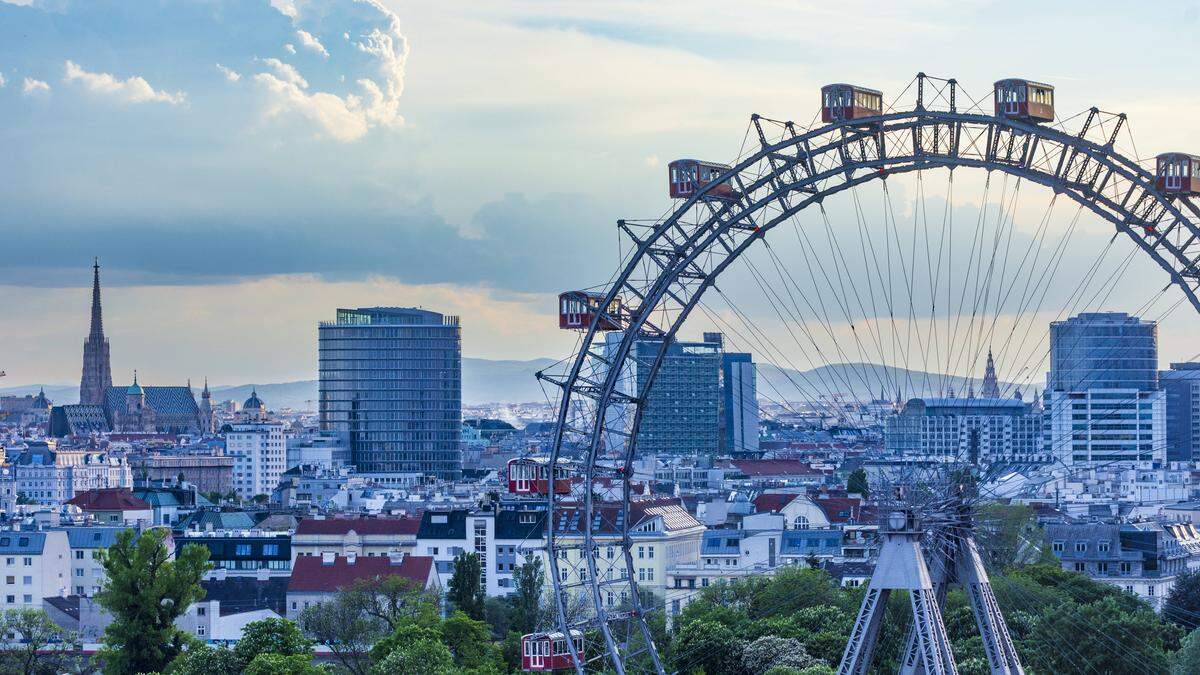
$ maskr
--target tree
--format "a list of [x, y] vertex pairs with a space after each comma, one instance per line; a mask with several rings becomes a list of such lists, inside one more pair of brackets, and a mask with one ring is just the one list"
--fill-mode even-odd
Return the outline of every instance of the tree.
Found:
[[359, 580], [338, 595], [347, 595], [351, 603], [360, 606], [367, 615], [383, 622], [386, 626], [386, 631], [391, 632], [404, 623], [412, 621], [434, 621], [438, 616], [439, 612], [437, 595], [409, 579], [395, 575], [391, 575]]
[[1038, 664], [1045, 663], [1049, 672], [1101, 672], [1111, 675], [1162, 673], [1168, 670], [1166, 649], [1178, 641], [1177, 628], [1170, 624], [1161, 622], [1151, 609], [1144, 607], [1130, 612], [1113, 597], [1107, 597], [1097, 602], [1086, 605], [1066, 604], [1042, 615], [1030, 637], [1029, 644], [1037, 653]]
[[489, 627], [486, 623], [474, 620], [461, 611], [456, 611], [442, 623], [442, 641], [450, 651], [458, 667], [470, 670], [481, 670], [490, 667], [500, 669], [499, 656], [490, 641]]
[[295, 623], [286, 619], [268, 618], [246, 624], [241, 638], [233, 649], [234, 654], [244, 668], [259, 654], [274, 654], [286, 656], [303, 655], [313, 655], [313, 642], [306, 637]]
[[818, 662], [808, 654], [803, 643], [793, 638], [782, 638], [774, 636], [762, 636], [745, 646], [741, 660], [743, 669], [752, 675], [759, 675], [777, 667], [803, 669]]
[[0, 635], [13, 635], [17, 641], [5, 640], [0, 648], [0, 670], [7, 673], [21, 673], [25, 675], [52, 674], [67, 669], [73, 653], [78, 649], [80, 642], [76, 633], [62, 629], [44, 611], [30, 608], [6, 609], [0, 615]]
[[515, 589], [512, 596], [513, 610], [512, 622], [515, 629], [523, 634], [533, 633], [540, 624], [543, 614], [542, 604], [545, 582], [545, 576], [541, 557], [530, 556], [512, 572]]
[[113, 622], [106, 628], [100, 657], [104, 665], [104, 672], [114, 674], [160, 672], [183, 650], [188, 641], [188, 635], [175, 627], [174, 621], [205, 594], [200, 581], [209, 568], [207, 547], [187, 545], [172, 558], [164, 541], [167, 532], [159, 527], [136, 535], [133, 530], [122, 530], [115, 543], [100, 557], [107, 579], [96, 599], [112, 616]]
[[212, 647], [204, 644], [196, 643], [174, 659], [166, 671], [167, 675], [223, 675], [242, 671], [246, 664], [241, 662], [234, 654], [233, 649]]
[[261, 505], [265, 504], [269, 502], [270, 496], [266, 494], [261, 493], [253, 496], [252, 501], [256, 504]]
[[1192, 630], [1200, 625], [1200, 571], [1189, 571], [1180, 574], [1166, 599], [1163, 609], [1163, 616], [1187, 630]]
[[448, 597], [454, 607], [464, 612], [473, 619], [480, 620], [484, 619], [484, 591], [481, 584], [481, 568], [479, 556], [472, 552], [463, 552], [456, 557], [454, 563], [454, 571], [448, 585]]
[[324, 667], [313, 665], [312, 660], [312, 654], [294, 654], [288, 655], [272, 653], [263, 653], [254, 657], [243, 671], [244, 675], [327, 675], [328, 671]]
[[444, 675], [454, 668], [454, 659], [449, 649], [438, 639], [424, 632], [418, 626], [412, 626], [410, 630], [405, 630], [411, 627], [402, 627], [394, 639], [388, 642], [386, 652], [370, 672], [374, 675]]
[[377, 641], [387, 635], [387, 624], [381, 619], [368, 615], [362, 602], [362, 596], [339, 592], [333, 598], [304, 609], [299, 618], [299, 623], [305, 633], [327, 646], [341, 665], [353, 675], [366, 675], [370, 669], [369, 659], [366, 655]]
[[[990, 502], [979, 508], [977, 533], [976, 540], [984, 560], [998, 568], [1026, 565], [1044, 561], [1056, 563], [1046, 544], [1044, 530], [1038, 525], [1035, 511], [1027, 505]], [[1047, 561], [1043, 559], [1047, 556], [1051, 558]]]
[[865, 498], [869, 496], [870, 492], [867, 474], [863, 468], [857, 468], [849, 474], [847, 485], [847, 492], [859, 494]]
[[699, 671], [706, 673], [738, 673], [741, 662], [743, 644], [738, 635], [725, 625], [709, 621], [694, 621], [682, 626], [679, 631], [673, 652], [675, 669], [681, 673], [691, 673]]
[[1170, 675], [1193, 675], [1200, 672], [1200, 631], [1194, 630], [1182, 640], [1180, 649], [1172, 655]]

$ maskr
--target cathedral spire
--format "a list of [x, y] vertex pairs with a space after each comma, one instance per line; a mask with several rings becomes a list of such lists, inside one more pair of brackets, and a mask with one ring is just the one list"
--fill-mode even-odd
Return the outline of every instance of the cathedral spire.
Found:
[[986, 364], [981, 393], [981, 398], [999, 398], [1000, 394], [992, 352], [989, 348]]
[[112, 385], [109, 344], [103, 333], [98, 257], [93, 263], [93, 280], [90, 330], [84, 345], [82, 374], [80, 388], [80, 403], [86, 405], [105, 405], [108, 390]]

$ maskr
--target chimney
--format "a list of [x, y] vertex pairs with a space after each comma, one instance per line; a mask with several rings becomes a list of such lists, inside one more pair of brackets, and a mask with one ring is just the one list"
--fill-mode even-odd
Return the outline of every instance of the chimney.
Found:
[[346, 559], [347, 565], [354, 565], [356, 561], [357, 556], [356, 552], [351, 551], [346, 553], [345, 557]]
[[388, 551], [389, 565], [402, 565], [404, 558], [404, 552], [397, 550]]
[[334, 564], [336, 557], [336, 553], [331, 551], [325, 551], [321, 553], [322, 559], [322, 564], [328, 566]]

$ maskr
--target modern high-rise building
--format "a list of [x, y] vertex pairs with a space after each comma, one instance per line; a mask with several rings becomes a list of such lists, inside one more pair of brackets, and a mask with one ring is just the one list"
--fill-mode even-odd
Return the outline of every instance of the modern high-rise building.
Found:
[[1170, 370], [1160, 371], [1160, 382], [1165, 393], [1166, 456], [1168, 461], [1191, 462], [1196, 455], [1196, 451], [1200, 448], [1200, 363], [1193, 362], [1171, 363]]
[[84, 344], [82, 372], [80, 390], [80, 405], [105, 405], [107, 389], [112, 386], [110, 358], [110, 345], [103, 332], [100, 286], [98, 258], [94, 263], [93, 269], [94, 273], [92, 295], [90, 332]]
[[720, 384], [722, 429], [720, 449], [722, 453], [757, 453], [759, 449], [759, 409], [756, 392], [756, 369], [751, 353], [723, 353]]
[[461, 477], [461, 331], [458, 318], [416, 308], [374, 307], [337, 310], [336, 320], [319, 324], [319, 409], [321, 430], [344, 434], [350, 446], [351, 460], [360, 473], [417, 474], [450, 480]]
[[[716, 455], [722, 447], [721, 378], [723, 347], [720, 333], [706, 333], [702, 342], [675, 341], [670, 344], [644, 404], [637, 440], [637, 454], [642, 455]], [[617, 388], [622, 394], [631, 395], [644, 390], [652, 367], [662, 344], [660, 340], [646, 338], [635, 341]], [[606, 412], [606, 426], [611, 430], [628, 429], [632, 421], [629, 407], [614, 402]], [[622, 333], [612, 332], [606, 335], [605, 353], [613, 354], [621, 343]], [[625, 441], [618, 433], [608, 433], [606, 442], [609, 452], [619, 452]]]
[[1129, 463], [1165, 461], [1165, 396], [1159, 385], [1157, 362], [1157, 324], [1122, 312], [1084, 313], [1050, 325], [1050, 370], [1045, 394], [1046, 420], [1044, 439], [1047, 453], [1068, 465], [1080, 463]]

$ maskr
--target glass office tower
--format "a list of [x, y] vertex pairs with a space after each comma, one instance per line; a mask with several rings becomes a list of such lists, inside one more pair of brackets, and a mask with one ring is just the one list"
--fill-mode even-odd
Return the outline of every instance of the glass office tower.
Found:
[[1163, 462], [1166, 458], [1165, 425], [1165, 396], [1159, 385], [1156, 324], [1119, 312], [1086, 313], [1050, 324], [1050, 369], [1045, 397], [1047, 426], [1044, 437], [1048, 453], [1067, 464], [1099, 462], [1119, 463]]
[[337, 310], [336, 321], [319, 323], [319, 405], [321, 430], [344, 433], [350, 445], [351, 461], [360, 473], [416, 473], [449, 481], [461, 477], [461, 331], [458, 318], [416, 308], [375, 307]]

